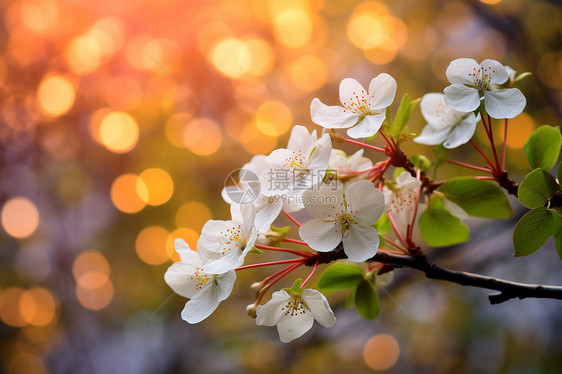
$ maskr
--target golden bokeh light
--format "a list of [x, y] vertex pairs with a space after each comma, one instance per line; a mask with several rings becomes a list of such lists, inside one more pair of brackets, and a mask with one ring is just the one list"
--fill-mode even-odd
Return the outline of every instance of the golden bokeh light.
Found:
[[145, 183], [136, 175], [132, 174], [124, 174], [115, 179], [112, 185], [110, 195], [111, 195], [111, 199], [116, 208], [125, 213], [129, 213], [130, 214], [139, 212], [146, 206], [146, 202], [141, 199], [138, 192], [140, 188], [144, 193], [146, 198], [147, 192], [147, 188], [146, 186], [139, 188], [139, 184]]
[[222, 143], [222, 129], [212, 120], [205, 118], [201, 118], [197, 119], [194, 119], [186, 125], [183, 135], [183, 142], [190, 151], [200, 156], [207, 156], [216, 152], [220, 147]]
[[180, 112], [174, 114], [168, 118], [165, 127], [165, 131], [166, 137], [170, 143], [178, 147], [186, 147], [183, 138], [186, 126], [192, 118], [191, 114], [187, 112]]
[[175, 249], [175, 239], [183, 239], [189, 246], [192, 250], [197, 251], [197, 242], [199, 239], [199, 235], [196, 231], [189, 228], [179, 228], [171, 232], [166, 243], [166, 252], [170, 260], [174, 261], [178, 261], [181, 259]]
[[351, 43], [360, 49], [367, 50], [377, 47], [383, 43], [382, 38], [385, 33], [382, 23], [377, 14], [369, 12], [361, 12], [353, 15], [347, 25], [347, 36]]
[[64, 54], [67, 65], [72, 72], [78, 75], [84, 75], [93, 73], [99, 68], [102, 61], [102, 50], [97, 40], [89, 35], [81, 35], [69, 41], [65, 49]]
[[43, 79], [40, 84], [36, 94], [36, 101], [39, 108], [46, 115], [54, 117], [63, 115], [71, 109], [75, 101], [75, 89], [70, 80], [62, 76], [52, 75]]
[[112, 107], [117, 110], [125, 111], [133, 109], [140, 105], [143, 97], [142, 87], [138, 81], [130, 76], [124, 75], [113, 78], [106, 84], [105, 95], [107, 103]]
[[224, 75], [231, 78], [240, 78], [249, 72], [251, 65], [251, 53], [246, 43], [242, 40], [232, 37], [228, 37], [217, 43], [213, 49], [212, 54], [212, 63], [219, 72]]
[[20, 301], [25, 291], [21, 288], [17, 287], [12, 287], [10, 288], [4, 289], [0, 295], [0, 319], [7, 325], [14, 327], [21, 327], [27, 324], [26, 320], [22, 316], [20, 308]]
[[115, 153], [122, 153], [127, 152], [133, 149], [138, 141], [139, 131], [138, 125], [135, 119], [129, 114], [125, 112], [116, 111], [108, 114], [101, 120], [99, 131], [99, 137], [102, 143], [106, 148]]
[[278, 136], [283, 134], [288, 131], [292, 124], [293, 117], [290, 108], [283, 103], [282, 102], [273, 100], [265, 103], [260, 106], [256, 114], [256, 118], [255, 120], [257, 128], [264, 134], [270, 136]]
[[255, 155], [260, 154], [266, 154], [270, 153], [274, 149], [277, 144], [277, 137], [265, 135], [257, 128], [255, 121], [249, 123], [241, 130], [240, 135], [240, 141], [246, 149], [251, 153]]
[[[518, 149], [522, 148], [525, 142], [530, 135], [535, 129], [535, 124], [531, 116], [525, 113], [521, 113], [521, 114], [514, 118], [509, 120], [508, 124], [508, 128], [507, 147]], [[505, 126], [504, 128], [503, 119], [500, 124], [498, 124], [499, 129], [498, 134], [498, 141], [503, 142], [504, 133]]]
[[296, 48], [303, 47], [309, 41], [312, 36], [313, 30], [313, 21], [310, 14], [303, 9], [299, 8], [287, 8], [274, 15], [273, 22], [273, 30], [274, 36], [279, 43], [284, 46], [290, 48]]
[[2, 208], [1, 215], [1, 221], [3, 229], [11, 236], [20, 239], [28, 237], [34, 233], [38, 226], [40, 218], [39, 213], [34, 203], [28, 199], [23, 197], [16, 197], [7, 201]]
[[169, 260], [167, 245], [170, 234], [167, 230], [159, 226], [151, 226], [142, 230], [137, 237], [135, 246], [138, 257], [144, 262], [151, 265], [159, 265]]
[[319, 89], [327, 82], [328, 74], [328, 68], [325, 61], [318, 56], [310, 55], [306, 55], [298, 58], [288, 67], [289, 78], [293, 86], [302, 91], [307, 92], [311, 92]]
[[250, 56], [250, 64], [248, 70], [249, 74], [256, 76], [263, 76], [270, 72], [274, 65], [274, 55], [270, 45], [266, 41], [262, 39], [257, 38], [253, 38], [246, 41], [246, 46], [249, 52]]
[[108, 280], [102, 287], [94, 289], [90, 289], [84, 288], [79, 284], [76, 285], [75, 293], [78, 300], [82, 306], [88, 309], [93, 310], [100, 310], [108, 306], [112, 300], [114, 295], [114, 289], [112, 283]]
[[103, 144], [100, 136], [100, 127], [103, 119], [114, 110], [112, 108], [105, 107], [95, 110], [90, 116], [88, 122], [88, 128], [90, 136], [98, 143]]
[[73, 275], [78, 285], [83, 288], [89, 290], [93, 290], [101, 288], [108, 282], [109, 282], [110, 268], [109, 264], [105, 257], [100, 253], [96, 251], [86, 251], [79, 254], [74, 260], [72, 269]]
[[176, 213], [175, 218], [175, 223], [177, 227], [185, 227], [200, 231], [205, 223], [213, 218], [212, 213], [208, 206], [202, 202], [198, 201], [188, 201], [180, 206]]
[[497, 4], [501, 2], [503, 0], [480, 0], [480, 2], [490, 5]]
[[399, 344], [395, 338], [386, 334], [378, 334], [369, 339], [365, 345], [363, 351], [363, 357], [366, 364], [371, 368], [375, 370], [386, 370], [394, 366], [398, 359], [399, 358], [400, 350]]
[[173, 180], [167, 172], [158, 168], [150, 168], [141, 173], [137, 181], [137, 193], [141, 200], [147, 204], [155, 206], [164, 204], [171, 198], [174, 188]]
[[57, 310], [57, 302], [53, 294], [47, 289], [36, 287], [24, 292], [20, 298], [19, 305], [22, 318], [28, 323], [35, 326], [45, 326], [52, 322], [55, 318]]
[[106, 17], [96, 22], [92, 27], [88, 34], [97, 41], [103, 55], [108, 57], [121, 49], [125, 40], [125, 32], [121, 21], [115, 17]]
[[367, 59], [375, 64], [380, 65], [386, 64], [392, 61], [396, 57], [398, 50], [397, 46], [391, 38], [385, 35], [380, 38], [388, 41], [383, 43], [379, 46], [369, 50], [364, 51], [364, 54]]

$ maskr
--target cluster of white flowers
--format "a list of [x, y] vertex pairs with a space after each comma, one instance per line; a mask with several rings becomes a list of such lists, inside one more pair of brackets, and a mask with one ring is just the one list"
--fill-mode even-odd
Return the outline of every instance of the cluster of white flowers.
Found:
[[[267, 238], [272, 231], [272, 225], [282, 211], [294, 220], [290, 214], [298, 211], [311, 217], [302, 224], [298, 221], [300, 241], [316, 252], [301, 252], [303, 257], [295, 260], [286, 272], [278, 272], [279, 280], [296, 266], [318, 257], [317, 252], [329, 252], [341, 247], [349, 260], [361, 263], [374, 257], [381, 243], [375, 225], [385, 212], [397, 231], [412, 230], [422, 182], [409, 172], [403, 172], [393, 181], [386, 181], [384, 174], [390, 164], [389, 160], [375, 164], [363, 155], [363, 149], [348, 157], [343, 151], [333, 149], [330, 135], [317, 136], [316, 129], [310, 133], [304, 126], [294, 126], [286, 149], [276, 149], [268, 155], [257, 155], [240, 170], [240, 183], [222, 190], [223, 199], [231, 205], [231, 220], [210, 220], [204, 225], [195, 252], [180, 238], [174, 243], [182, 261], [170, 265], [164, 279], [174, 291], [189, 299], [181, 315], [189, 323], [197, 323], [208, 317], [231, 293], [238, 269], [252, 266], [242, 266], [246, 257], [254, 248], [273, 249], [262, 245], [258, 238]], [[468, 142], [472, 137], [481, 114], [473, 114], [483, 99], [485, 111], [495, 118], [511, 118], [520, 113], [525, 105], [525, 99], [516, 88], [499, 88], [508, 78], [508, 69], [496, 61], [486, 60], [479, 65], [472, 59], [460, 59], [452, 62], [446, 73], [452, 85], [445, 89], [445, 95], [436, 93], [425, 95], [421, 101], [421, 111], [428, 124], [414, 141], [430, 145], [442, 144], [449, 149]], [[327, 106], [315, 97], [310, 106], [312, 121], [327, 129], [347, 128], [347, 135], [354, 139], [374, 136], [382, 127], [386, 117], [386, 108], [392, 104], [397, 89], [396, 81], [389, 75], [383, 73], [371, 80], [368, 93], [355, 79], [346, 78], [340, 84], [340, 99], [343, 106]], [[260, 285], [257, 290], [260, 295], [252, 309], [258, 325], [277, 326], [281, 341], [288, 342], [301, 336], [311, 328], [314, 320], [327, 327], [335, 324], [335, 317], [325, 297], [318, 291], [304, 287], [310, 276], [301, 286], [275, 292], [265, 305], [259, 305], [262, 296], [269, 286]], [[233, 193], [245, 198], [236, 202]], [[243, 179], [247, 174], [255, 177]]]

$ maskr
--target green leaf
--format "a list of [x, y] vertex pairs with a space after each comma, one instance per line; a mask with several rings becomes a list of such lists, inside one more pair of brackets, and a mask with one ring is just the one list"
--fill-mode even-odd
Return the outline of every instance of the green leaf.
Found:
[[445, 208], [441, 197], [435, 194], [431, 198], [427, 207], [419, 218], [419, 227], [422, 238], [427, 244], [436, 247], [448, 246], [465, 242], [469, 240], [470, 236], [468, 227], [461, 222], [458, 218], [450, 214]]
[[560, 259], [562, 259], [562, 232], [558, 232], [560, 233], [555, 237], [555, 246]]
[[380, 236], [385, 235], [392, 228], [390, 220], [387, 215], [383, 213], [376, 223], [373, 226], [377, 231]]
[[420, 99], [415, 100], [411, 101], [408, 94], [404, 94], [404, 95], [393, 122], [390, 125], [388, 131], [390, 136], [396, 139], [406, 125], [409, 119], [411, 111], [416, 107]]
[[552, 235], [558, 235], [562, 222], [560, 215], [556, 212], [543, 207], [539, 207], [528, 212], [521, 218], [514, 228], [513, 237], [513, 242], [515, 251], [514, 256], [519, 257], [530, 255], [535, 252], [543, 246], [548, 238]]
[[431, 166], [431, 162], [426, 156], [422, 155], [414, 155], [409, 158], [409, 159], [412, 164], [417, 168], [422, 170], [426, 175], [429, 171]]
[[394, 180], [395, 180], [399, 177], [401, 173], [406, 172], [406, 169], [401, 167], [396, 167], [394, 171], [393, 176]]
[[303, 289], [301, 286], [303, 282], [302, 278], [299, 278], [295, 280], [291, 288], [289, 289], [284, 289], [287, 290], [289, 294], [297, 296], [299, 296], [303, 294]]
[[324, 272], [318, 282], [318, 287], [324, 291], [329, 291], [341, 289], [347, 289], [356, 287], [363, 278], [363, 269], [357, 266], [347, 264], [339, 263], [331, 266]]
[[552, 176], [547, 172], [541, 168], [537, 168], [528, 174], [521, 183], [518, 190], [518, 197], [521, 203], [527, 208], [532, 209], [542, 206], [558, 191], [560, 191], [560, 187]]
[[346, 308], [350, 308], [354, 306], [355, 304], [355, 300], [356, 288], [353, 288], [349, 294], [347, 296], [345, 302], [345, 306]]
[[513, 212], [508, 200], [503, 191], [499, 186], [484, 180], [480, 180], [472, 177], [457, 177], [449, 180], [438, 188], [444, 194], [447, 199], [460, 206], [469, 216], [488, 218], [503, 219], [511, 217]]
[[355, 304], [358, 311], [363, 317], [370, 320], [374, 320], [377, 316], [380, 310], [380, 306], [378, 296], [375, 289], [374, 285], [370, 282], [366, 280], [362, 280], [358, 285], [355, 291]]
[[548, 171], [553, 167], [557, 160], [560, 152], [560, 148], [562, 144], [562, 138], [559, 127], [554, 127], [546, 125], [543, 125], [533, 132], [526, 141], [523, 148], [532, 169], [541, 168]]
[[258, 254], [262, 254], [265, 252], [255, 247], [252, 247], [250, 251], [249, 252], [249, 253]]

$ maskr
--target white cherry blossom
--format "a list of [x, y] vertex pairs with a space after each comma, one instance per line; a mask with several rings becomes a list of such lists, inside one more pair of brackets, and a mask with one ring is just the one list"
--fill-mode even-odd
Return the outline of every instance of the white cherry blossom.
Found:
[[300, 237], [315, 251], [327, 252], [336, 248], [339, 243], [343, 241], [343, 249], [350, 260], [357, 262], [363, 262], [376, 254], [379, 242], [378, 232], [372, 225], [378, 220], [384, 211], [385, 204], [382, 192], [375, 188], [371, 182], [363, 180], [351, 184], [343, 194], [341, 189], [333, 190], [327, 185], [323, 185], [315, 190], [306, 191], [303, 195], [305, 208], [314, 218], [301, 226], [299, 230]]
[[526, 105], [526, 100], [521, 91], [515, 88], [505, 88], [501, 89], [497, 86], [505, 83], [508, 79], [508, 72], [504, 66], [497, 61], [488, 59], [479, 64], [474, 60], [469, 58], [460, 58], [451, 62], [446, 71], [447, 78], [452, 84], [444, 89], [446, 103], [458, 111], [469, 112], [476, 110], [480, 105], [481, 96], [483, 97], [485, 110], [492, 118], [513, 118], [521, 113]]
[[386, 212], [391, 215], [398, 228], [404, 229], [412, 222], [415, 209], [416, 199], [417, 193], [421, 183], [419, 180], [411, 176], [409, 172], [403, 171], [394, 182], [388, 182], [383, 188], [383, 192], [386, 204]]
[[231, 211], [232, 219], [227, 221], [215, 220], [210, 220], [204, 226], [197, 247], [200, 257], [208, 271], [218, 274], [226, 272], [242, 265], [246, 255], [253, 247], [257, 238], [257, 230], [255, 227], [255, 207], [251, 204], [243, 204], [245, 205], [231, 204]]
[[371, 81], [368, 94], [359, 82], [351, 78], [347, 78], [341, 81], [339, 92], [341, 102], [343, 106], [328, 106], [324, 104], [317, 98], [313, 99], [310, 109], [313, 122], [325, 128], [349, 128], [346, 133], [353, 138], [363, 138], [375, 135], [381, 127], [386, 115], [386, 108], [392, 104], [395, 96], [397, 85], [393, 77], [385, 73], [381, 73]]
[[256, 323], [259, 325], [272, 326], [277, 325], [280, 340], [284, 343], [288, 343], [295, 339], [300, 337], [312, 327], [314, 320], [326, 327], [332, 327], [335, 323], [336, 319], [332, 311], [326, 298], [318, 291], [311, 289], [304, 289], [301, 294], [289, 293], [284, 290], [277, 291], [272, 294], [272, 298], [265, 305], [257, 307]]
[[180, 295], [190, 299], [186, 304], [181, 314], [182, 319], [191, 324], [197, 323], [205, 319], [217, 308], [219, 304], [229, 296], [233, 288], [236, 277], [235, 271], [231, 270], [221, 274], [210, 273], [196, 251], [191, 250], [186, 242], [181, 239], [175, 239], [175, 248], [180, 257], [180, 261], [173, 264], [169, 267], [164, 276], [166, 282], [174, 291]]
[[445, 95], [438, 93], [430, 93], [424, 95], [420, 103], [421, 112], [427, 123], [427, 124], [418, 137], [414, 138], [415, 142], [428, 145], [435, 145], [443, 143], [444, 147], [450, 149], [455, 148], [470, 141], [475, 132], [477, 123], [480, 119], [480, 113], [476, 117], [473, 112], [462, 112], [455, 109], [448, 105], [445, 101]]
[[364, 171], [373, 167], [372, 161], [364, 156], [363, 158], [364, 149], [360, 149], [351, 156], [347, 156], [346, 153], [340, 150], [332, 150], [331, 156], [329, 162], [329, 169], [335, 172], [340, 180], [356, 180], [368, 177], [368, 173], [357, 174], [358, 171]]

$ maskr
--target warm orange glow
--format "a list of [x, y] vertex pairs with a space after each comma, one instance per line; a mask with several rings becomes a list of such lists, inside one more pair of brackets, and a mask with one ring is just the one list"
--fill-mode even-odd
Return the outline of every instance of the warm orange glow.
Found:
[[53, 75], [43, 79], [41, 82], [37, 91], [36, 98], [37, 104], [40, 110], [45, 114], [53, 117], [60, 116], [68, 112], [72, 107], [75, 101], [75, 89], [72, 83], [66, 78], [61, 76]]
[[183, 239], [189, 245], [192, 250], [197, 250], [197, 242], [199, 239], [199, 234], [195, 231], [189, 228], [179, 228], [171, 232], [166, 243], [166, 252], [169, 258], [173, 261], [179, 261], [180, 259], [178, 254], [175, 249], [174, 243], [176, 239]]
[[40, 1], [24, 1], [20, 2], [20, 16], [22, 24], [31, 31], [38, 33], [46, 33], [54, 28], [56, 22], [58, 21], [59, 15], [58, 7], [55, 1], [47, 0], [42, 0]]
[[109, 264], [103, 255], [96, 251], [86, 251], [79, 254], [74, 261], [72, 269], [73, 275], [78, 285], [84, 289], [93, 290], [98, 289], [105, 285], [109, 281], [110, 269]]
[[70, 40], [65, 49], [64, 54], [66, 62], [70, 70], [76, 74], [81, 75], [89, 74], [95, 72], [100, 66], [102, 59], [102, 50], [96, 39], [88, 35], [83, 35]]
[[38, 226], [40, 217], [37, 209], [34, 203], [27, 199], [22, 197], [16, 197], [7, 201], [2, 208], [1, 215], [1, 220], [2, 226], [7, 233], [13, 237], [20, 239], [28, 237], [34, 233]]
[[31, 351], [22, 351], [24, 352], [19, 352], [10, 358], [9, 362], [7, 364], [7, 369], [6, 373], [11, 374], [17, 374], [21, 373], [30, 374], [49, 374], [45, 366], [45, 365], [41, 359], [41, 357]]
[[[508, 132], [507, 143], [508, 147], [518, 149], [522, 148], [525, 142], [530, 135], [535, 129], [535, 124], [533, 120], [527, 113], [522, 113], [515, 118], [509, 119], [508, 126]], [[504, 129], [504, 120], [500, 120], [502, 121], [497, 121], [499, 129], [498, 133], [499, 141], [503, 143]]]
[[111, 151], [117, 153], [122, 153], [127, 152], [133, 149], [138, 141], [139, 131], [137, 122], [130, 114], [123, 112], [112, 112], [105, 116], [102, 120], [99, 128], [101, 141], [104, 146]]
[[114, 78], [107, 82], [105, 93], [106, 100], [110, 106], [117, 110], [131, 110], [137, 107], [141, 102], [143, 97], [142, 88], [138, 81], [130, 76], [123, 75]]
[[287, 8], [274, 15], [273, 22], [273, 29], [274, 35], [278, 42], [282, 45], [289, 48], [298, 48], [304, 46], [311, 38], [313, 30], [313, 23], [310, 14], [304, 10], [299, 8]]
[[386, 370], [392, 367], [398, 360], [400, 352], [399, 344], [395, 338], [386, 334], [380, 334], [374, 336], [368, 340], [363, 350], [363, 357], [367, 365], [373, 369], [378, 370]]
[[100, 20], [94, 24], [88, 34], [97, 41], [103, 55], [106, 56], [113, 54], [122, 48], [125, 38], [125, 33], [120, 20], [115, 17], [107, 17]]
[[172, 115], [168, 119], [166, 123], [165, 129], [165, 133], [167, 138], [169, 142], [178, 147], [184, 147], [186, 146], [183, 140], [183, 135], [185, 131], [186, 126], [192, 118], [191, 114], [187, 112], [181, 112]]
[[262, 39], [255, 38], [246, 41], [246, 46], [249, 52], [251, 62], [248, 71], [251, 75], [258, 76], [263, 76], [270, 72], [274, 65], [274, 55], [272, 50], [270, 46], [267, 42]]
[[500, 3], [503, 0], [479, 0], [483, 3], [491, 5], [494, 4]]
[[21, 298], [25, 291], [18, 287], [11, 287], [13, 288], [8, 288], [2, 291], [0, 295], [0, 317], [3, 322], [7, 325], [15, 327], [21, 327], [27, 324], [20, 311], [20, 302]]
[[256, 114], [256, 127], [264, 134], [270, 136], [278, 136], [288, 131], [292, 124], [292, 114], [290, 109], [283, 103], [279, 101], [269, 101], [260, 106]]
[[152, 265], [158, 265], [166, 262], [169, 258], [167, 250], [167, 244], [170, 234], [167, 230], [159, 226], [151, 226], [142, 230], [137, 237], [136, 242], [136, 252], [139, 258], [146, 263]]
[[28, 323], [35, 326], [44, 326], [52, 322], [56, 316], [57, 303], [52, 293], [48, 290], [43, 288], [37, 287], [38, 288], [33, 288], [23, 293], [20, 299], [19, 305], [22, 318]]
[[93, 112], [90, 116], [88, 123], [88, 127], [90, 136], [97, 142], [101, 144], [102, 142], [100, 135], [100, 128], [102, 120], [110, 113], [113, 111], [111, 108], [100, 108]]
[[183, 204], [177, 211], [175, 217], [175, 222], [177, 227], [186, 227], [191, 228], [197, 231], [200, 231], [205, 223], [213, 218], [210, 210], [207, 205], [199, 201], [190, 201]]
[[158, 168], [152, 168], [144, 171], [140, 174], [137, 183], [137, 193], [141, 200], [149, 205], [157, 206], [166, 203], [172, 196], [174, 188], [173, 180], [167, 172]]
[[386, 34], [382, 23], [377, 14], [369, 12], [363, 12], [359, 13], [355, 13], [347, 24], [347, 36], [351, 43], [360, 49], [367, 50], [377, 47], [383, 43], [382, 36]]
[[266, 154], [270, 153], [274, 149], [277, 144], [277, 137], [268, 136], [261, 133], [253, 121], [245, 126], [242, 130], [240, 134], [240, 140], [243, 145], [247, 150], [253, 154]]
[[183, 134], [183, 141], [186, 147], [195, 154], [202, 156], [207, 156], [216, 152], [220, 147], [222, 143], [222, 129], [212, 120], [205, 118], [201, 118], [199, 119], [194, 119], [187, 124]]
[[293, 86], [304, 92], [311, 92], [316, 90], [323, 86], [326, 82], [328, 77], [328, 68], [324, 60], [314, 55], [305, 55], [295, 60], [289, 67], [289, 78]]
[[139, 181], [139, 177], [133, 174], [123, 174], [114, 181], [111, 188], [111, 199], [116, 208], [125, 213], [136, 213], [143, 209], [146, 205], [145, 201], [143, 201], [139, 195], [138, 190], [147, 191], [147, 187], [139, 188], [139, 183], [142, 187], [143, 181]]
[[365, 57], [375, 64], [380, 65], [386, 64], [392, 61], [396, 56], [398, 50], [396, 45], [390, 37], [383, 35], [382, 39], [387, 41], [383, 43], [378, 47], [368, 50], [364, 51]]
[[229, 37], [216, 44], [212, 52], [212, 60], [213, 64], [218, 71], [224, 75], [231, 78], [239, 78], [250, 72], [251, 56], [249, 48], [244, 41], [236, 38]]
[[102, 287], [95, 289], [87, 289], [82, 287], [78, 283], [75, 290], [77, 298], [81, 305], [86, 308], [92, 310], [99, 310], [107, 307], [113, 298], [114, 293], [114, 289], [112, 283], [108, 280]]

